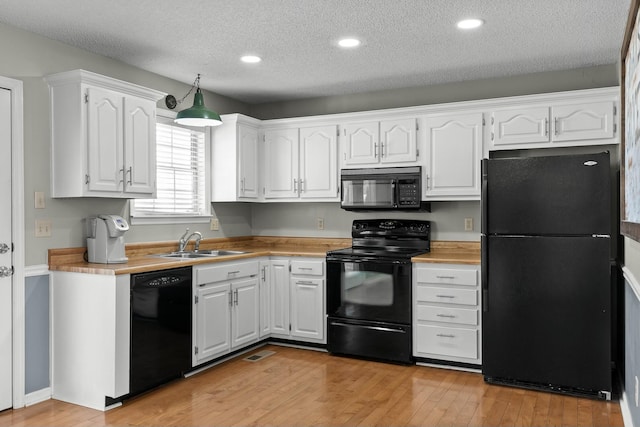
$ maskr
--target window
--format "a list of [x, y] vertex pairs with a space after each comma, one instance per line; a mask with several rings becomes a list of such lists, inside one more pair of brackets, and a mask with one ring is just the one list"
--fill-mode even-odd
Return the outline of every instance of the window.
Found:
[[173, 122], [172, 112], [164, 112], [158, 111], [156, 130], [157, 194], [157, 199], [139, 199], [131, 201], [131, 211], [132, 223], [179, 221], [186, 222], [200, 222], [197, 218], [207, 221], [210, 215], [209, 203], [206, 194], [205, 152], [206, 136], [203, 130], [181, 126]]

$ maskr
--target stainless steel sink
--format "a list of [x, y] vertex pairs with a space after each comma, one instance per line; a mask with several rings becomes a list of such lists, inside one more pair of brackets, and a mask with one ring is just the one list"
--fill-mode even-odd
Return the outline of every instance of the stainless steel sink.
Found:
[[216, 257], [234, 255], [247, 253], [242, 251], [224, 250], [200, 250], [198, 251], [192, 251], [174, 252], [162, 254], [158, 254], [154, 256], [166, 258], [190, 259], [197, 258], [211, 258]]

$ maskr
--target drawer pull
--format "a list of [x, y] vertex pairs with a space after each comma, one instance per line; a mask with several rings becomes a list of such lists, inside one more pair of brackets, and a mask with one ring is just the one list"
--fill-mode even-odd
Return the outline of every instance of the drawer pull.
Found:
[[231, 271], [226, 274], [230, 275], [238, 274], [241, 272], [239, 271]]
[[437, 314], [437, 317], [448, 318], [456, 318], [456, 316], [455, 315], [443, 314]]
[[455, 276], [445, 276], [437, 275], [436, 278], [441, 279], [455, 279]]
[[300, 270], [313, 270], [313, 268], [311, 267], [299, 267]]
[[311, 281], [298, 280], [297, 282], [296, 280], [296, 284], [300, 284], [313, 285], [316, 283]]
[[455, 297], [456, 296], [448, 295], [436, 295], [436, 297], [441, 298], [445, 298], [454, 299]]
[[437, 334], [438, 337], [447, 338], [455, 338], [455, 335], [449, 334]]

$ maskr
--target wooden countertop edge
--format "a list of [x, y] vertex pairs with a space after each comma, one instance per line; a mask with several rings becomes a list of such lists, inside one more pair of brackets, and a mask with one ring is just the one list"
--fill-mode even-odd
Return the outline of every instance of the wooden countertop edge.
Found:
[[[170, 252], [177, 250], [176, 241], [126, 244], [126, 255], [130, 258], [126, 264], [104, 264], [88, 263], [84, 261], [85, 248], [72, 248], [50, 249], [48, 254], [49, 270], [54, 271], [109, 275], [130, 274], [204, 264], [248, 259], [269, 256], [325, 257], [327, 251], [351, 246], [351, 239], [343, 238], [306, 238], [290, 237], [251, 236], [245, 237], [210, 239], [202, 239], [200, 249], [233, 249], [246, 251], [248, 253], [214, 258], [203, 258], [178, 260], [154, 256], [153, 254]], [[430, 253], [412, 258], [413, 263], [437, 263], [480, 264], [480, 242], [446, 242], [432, 241]]]

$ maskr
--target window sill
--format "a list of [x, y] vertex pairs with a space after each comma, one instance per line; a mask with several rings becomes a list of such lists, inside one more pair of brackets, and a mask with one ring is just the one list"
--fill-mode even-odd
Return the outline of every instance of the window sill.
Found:
[[135, 225], [169, 224], [186, 224], [209, 223], [212, 217], [210, 214], [206, 216], [130, 216], [130, 224]]

